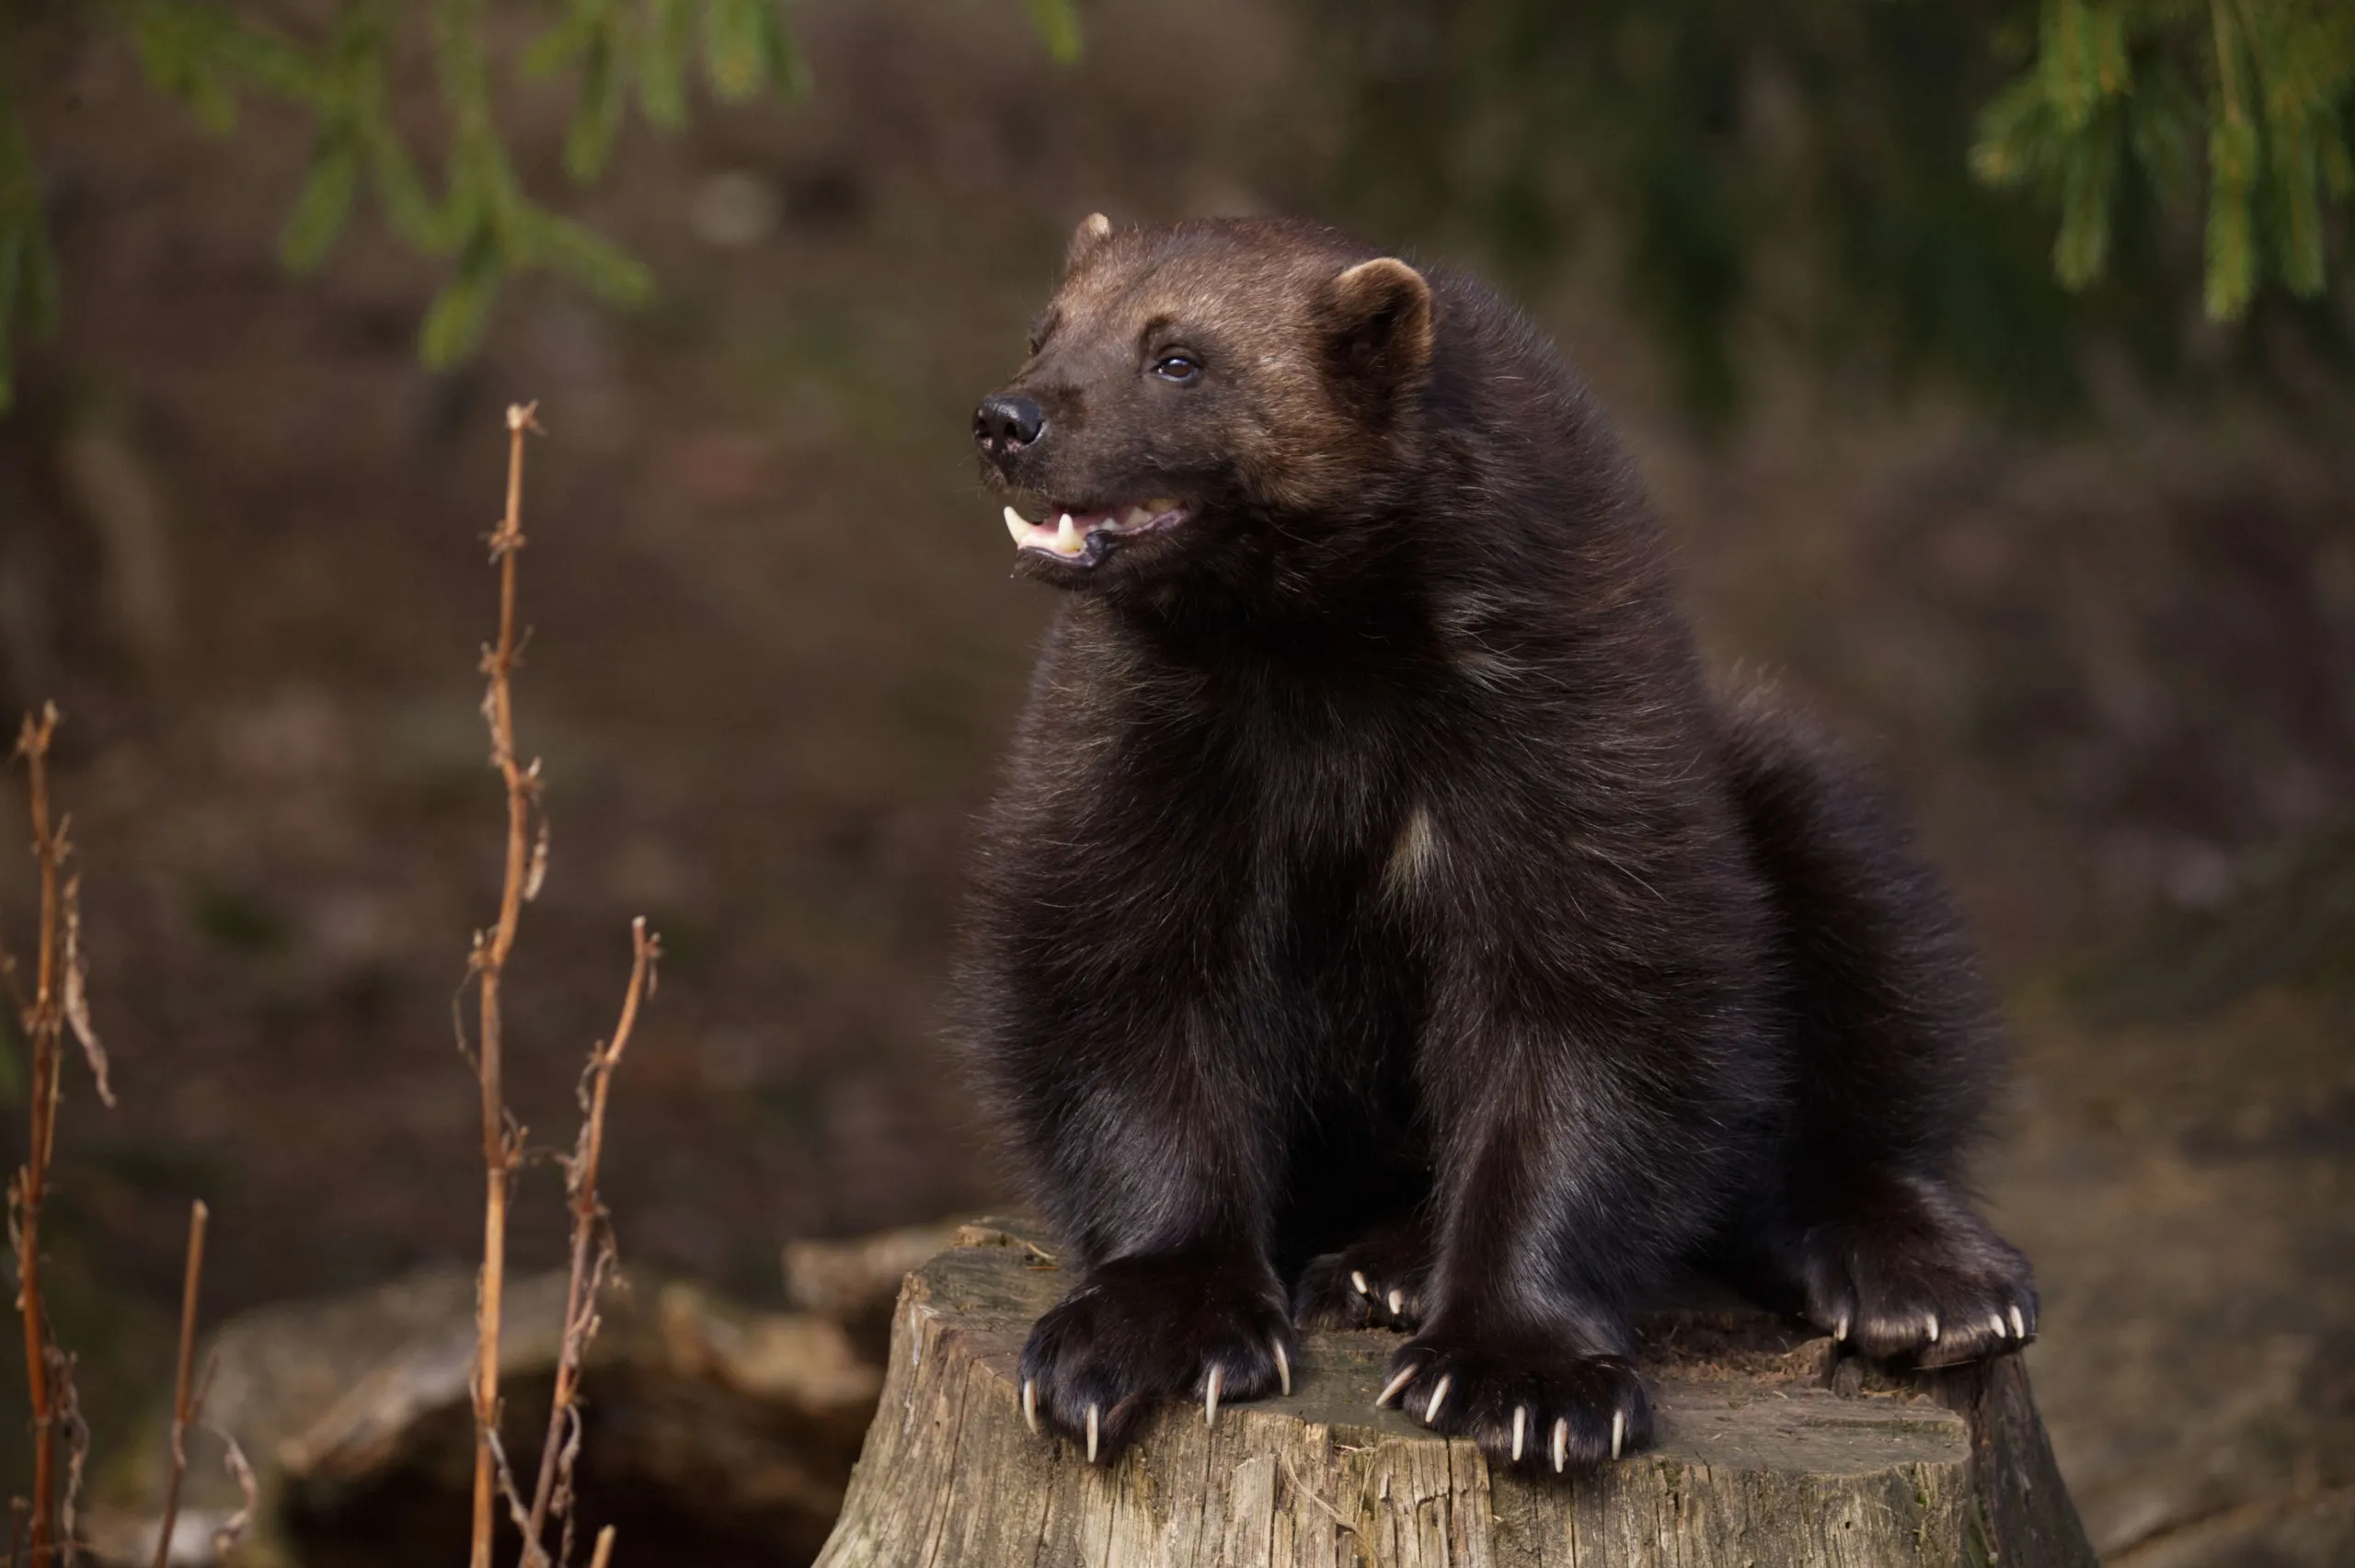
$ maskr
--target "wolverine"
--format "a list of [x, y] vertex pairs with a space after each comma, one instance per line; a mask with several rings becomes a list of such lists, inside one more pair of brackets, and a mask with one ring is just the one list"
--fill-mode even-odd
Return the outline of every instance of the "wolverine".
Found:
[[969, 1059], [1078, 1279], [1029, 1335], [1019, 1369], [1025, 1414], [1109, 1463], [1162, 1400], [1240, 1401], [1289, 1391], [1301, 1328], [1380, 1325], [1404, 1333], [1379, 1401], [1530, 1474], [1575, 1475], [1645, 1447], [1653, 1428], [1628, 1311], [1675, 1270], [1705, 1269], [1875, 1357], [1939, 1366], [2017, 1348], [2037, 1333], [2030, 1268], [1969, 1206], [1963, 1162], [2000, 1079], [1999, 1036], [1951, 901], [1872, 784], [1787, 704], [1762, 688], [1713, 688], [1675, 602], [1667, 548], [1626, 454], [1580, 377], [1524, 318], [1469, 277], [1419, 268], [1312, 223], [1249, 218], [1118, 230], [1099, 213], [1081, 223], [1018, 374], [979, 405], [973, 436], [1027, 576], [1063, 591], [978, 853], [958, 1008]]

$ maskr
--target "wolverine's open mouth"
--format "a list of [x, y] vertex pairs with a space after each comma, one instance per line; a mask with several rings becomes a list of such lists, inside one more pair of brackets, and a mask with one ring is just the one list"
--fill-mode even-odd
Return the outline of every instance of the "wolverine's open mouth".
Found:
[[1010, 504], [1004, 509], [1005, 521], [1017, 548], [1076, 565], [1092, 566], [1118, 541], [1166, 531], [1186, 521], [1187, 509], [1175, 499], [1163, 498], [1104, 509], [1055, 509], [1051, 522], [1032, 523]]

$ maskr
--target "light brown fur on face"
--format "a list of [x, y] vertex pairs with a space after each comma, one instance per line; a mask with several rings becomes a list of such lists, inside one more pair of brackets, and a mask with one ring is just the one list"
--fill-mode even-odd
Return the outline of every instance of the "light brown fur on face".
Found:
[[[1305, 223], [1246, 219], [1122, 231], [1093, 213], [1074, 231], [1065, 279], [1040, 320], [1032, 359], [1004, 392], [1034, 398], [1046, 413], [1046, 434], [996, 476], [1059, 505], [1107, 503], [1171, 493], [1198, 508], [1308, 517], [1334, 506], [1401, 455], [1386, 412], [1411, 385], [1431, 353], [1431, 296], [1421, 276], [1401, 260], [1373, 256], [1331, 231]], [[1183, 387], [1155, 381], [1155, 358], [1178, 349], [1200, 361], [1200, 381]]]

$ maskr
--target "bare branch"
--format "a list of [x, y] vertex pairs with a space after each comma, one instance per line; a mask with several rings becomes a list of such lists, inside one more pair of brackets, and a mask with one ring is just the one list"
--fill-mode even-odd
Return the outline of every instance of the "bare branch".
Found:
[[53, 1137], [63, 1021], [58, 974], [63, 926], [60, 864], [65, 838], [52, 827], [46, 760], [60, 715], [53, 703], [23, 720], [14, 756], [27, 766], [33, 852], [39, 870], [40, 916], [34, 991], [23, 1023], [30, 1054], [29, 1133], [25, 1162], [11, 1186], [11, 1240], [15, 1250], [34, 1445], [34, 1473], [23, 1560], [37, 1568], [52, 1557], [56, 1506], [55, 1436], [58, 1411], [41, 1284], [40, 1222]]
[[187, 1460], [186, 1434], [201, 1412], [203, 1390], [191, 1390], [197, 1318], [209, 1209], [201, 1200], [192, 1203], [187, 1248], [170, 1442], [170, 1463], [154, 1568], [168, 1568], [171, 1540]]
[[613, 1265], [613, 1251], [596, 1186], [613, 1073], [629, 1045], [641, 1004], [656, 987], [661, 942], [640, 917], [633, 921], [633, 964], [611, 1044], [601, 1042], [592, 1048], [582, 1081], [583, 1120], [567, 1173], [573, 1220], [571, 1259], [566, 1313], [551, 1411], [525, 1539], [523, 1562], [528, 1568], [546, 1562], [543, 1532], [551, 1513], [567, 1520], [568, 1541], [572, 1504], [571, 1477], [580, 1438], [576, 1402], [585, 1356], [598, 1327], [596, 1299]]
[[254, 1472], [234, 1436], [220, 1427], [210, 1427], [224, 1446], [224, 1467], [241, 1491], [241, 1507], [216, 1529], [212, 1542], [215, 1560], [224, 1559], [243, 1537], [258, 1506], [258, 1487]]
[[524, 437], [536, 429], [535, 404], [511, 406], [507, 413], [510, 446], [505, 513], [489, 541], [500, 584], [498, 642], [485, 649], [481, 667], [487, 679], [483, 709], [490, 734], [492, 765], [500, 774], [508, 804], [505, 862], [499, 917], [488, 938], [477, 933], [467, 964], [478, 988], [477, 1069], [481, 1100], [481, 1135], [486, 1171], [484, 1254], [479, 1287], [473, 1407], [477, 1435], [470, 1568], [490, 1568], [496, 1503], [503, 1467], [498, 1447], [500, 1345], [503, 1299], [507, 1203], [518, 1154], [503, 1097], [501, 988], [504, 967], [514, 942], [527, 883], [534, 880], [530, 829], [538, 793], [536, 768], [527, 771], [516, 763], [511, 679], [519, 653], [516, 631], [517, 567], [524, 541], [521, 518]]

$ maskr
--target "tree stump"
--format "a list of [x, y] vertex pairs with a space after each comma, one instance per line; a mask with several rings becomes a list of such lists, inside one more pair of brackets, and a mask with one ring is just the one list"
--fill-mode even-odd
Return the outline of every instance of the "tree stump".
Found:
[[1032, 1323], [1069, 1286], [1042, 1233], [1021, 1221], [975, 1224], [904, 1283], [894, 1317], [888, 1379], [842, 1515], [819, 1560], [820, 1568], [1397, 1568], [1672, 1563], [1682, 1568], [1785, 1568], [1788, 1564], [2092, 1567], [2096, 1562], [2058, 1475], [2017, 1356], [1956, 1371], [1889, 1375], [1845, 1356], [1810, 1328], [1729, 1300], [1698, 1298], [1641, 1315], [1642, 1360], [1653, 1385], [1659, 1441], [1652, 1450], [1566, 1486], [1492, 1471], [1473, 1442], [1443, 1439], [1373, 1402], [1397, 1337], [1377, 1331], [1305, 1334], [1291, 1396], [1225, 1407], [1207, 1428], [1200, 1406], [1172, 1403], [1113, 1467], [1089, 1467], [1071, 1445], [1032, 1436], [1017, 1409], [1017, 1358]]

